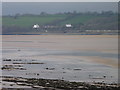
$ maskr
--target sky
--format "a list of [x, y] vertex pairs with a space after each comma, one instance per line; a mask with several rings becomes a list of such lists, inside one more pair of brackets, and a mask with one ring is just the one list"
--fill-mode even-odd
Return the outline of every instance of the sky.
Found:
[[2, 14], [5, 15], [14, 15], [18, 13], [21, 14], [40, 14], [42, 12], [46, 12], [52, 14], [56, 13], [71, 12], [75, 11], [80, 12], [86, 12], [91, 11], [89, 12], [93, 12], [97, 11], [95, 12], [108, 11], [112, 11], [117, 12], [118, 9], [117, 4], [119, 3], [115, 2], [3, 2], [2, 5]]
[[5, 2], [118, 2], [120, 0], [0, 0], [0, 1]]

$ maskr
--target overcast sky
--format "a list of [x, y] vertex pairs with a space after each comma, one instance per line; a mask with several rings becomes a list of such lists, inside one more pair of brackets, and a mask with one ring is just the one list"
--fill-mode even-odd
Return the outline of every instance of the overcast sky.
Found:
[[120, 0], [2, 0], [0, 1], [7, 2], [118, 2]]
[[95, 11], [99, 12], [104, 11], [108, 11], [110, 10], [116, 12], [118, 7], [117, 6], [117, 2], [3, 2], [2, 5], [2, 12], [3, 10], [2, 14], [5, 15], [13, 15], [17, 13], [24, 14], [28, 14], [26, 13], [33, 14], [40, 14], [42, 12], [52, 13], [67, 12], [77, 11], [78, 12], [85, 12], [89, 11], [93, 12]]

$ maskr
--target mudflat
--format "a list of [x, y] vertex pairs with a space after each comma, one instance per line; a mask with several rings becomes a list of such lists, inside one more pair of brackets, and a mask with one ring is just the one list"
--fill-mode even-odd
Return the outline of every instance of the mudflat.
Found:
[[[3, 76], [8, 76], [11, 74], [14, 76], [22, 76], [25, 78], [33, 77], [34, 78], [43, 78], [47, 79], [51, 78], [68, 80], [73, 81], [94, 81], [117, 82], [118, 78], [118, 36], [116, 35], [2, 35], [2, 39], [3, 59], [11, 59], [11, 61], [4, 61], [3, 64], [5, 67], [8, 63], [12, 65], [16, 63], [19, 64], [24, 64], [20, 66], [22, 67], [23, 65], [23, 69], [27, 71], [15, 71], [15, 69], [10, 71], [3, 70]], [[38, 63], [43, 63], [45, 64], [40, 64]]]
[[[85, 50], [98, 51], [112, 53], [117, 53], [118, 47], [118, 36], [116, 35], [2, 35], [2, 39], [3, 43], [2, 41], [3, 48], [8, 47], [29, 47], [40, 48], [60, 50]], [[27, 42], [29, 43], [24, 43]]]

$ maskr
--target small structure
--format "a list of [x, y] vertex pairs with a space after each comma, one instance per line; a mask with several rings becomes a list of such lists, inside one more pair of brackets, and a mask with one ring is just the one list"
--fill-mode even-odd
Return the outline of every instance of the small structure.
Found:
[[34, 30], [35, 29], [39, 29], [37, 28], [41, 27], [37, 24], [33, 25]]
[[49, 31], [45, 30], [46, 33]]
[[68, 28], [73, 27], [71, 26], [73, 25], [69, 24], [64, 25]]

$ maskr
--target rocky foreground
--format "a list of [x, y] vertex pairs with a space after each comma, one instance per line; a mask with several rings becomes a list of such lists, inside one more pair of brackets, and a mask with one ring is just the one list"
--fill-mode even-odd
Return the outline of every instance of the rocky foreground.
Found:
[[[4, 83], [4, 81], [7, 82], [13, 82], [20, 86], [29, 86], [32, 88], [4, 88], [1, 90], [120, 90], [120, 85], [115, 83], [109, 84], [97, 82], [98, 83], [94, 82], [93, 83], [79, 82], [71, 82], [63, 80], [53, 79], [42, 79], [30, 78], [14, 77], [6, 77], [8, 76], [4, 77], [6, 76], [2, 77], [3, 81]], [[12, 87], [12, 84], [11, 85]]]

